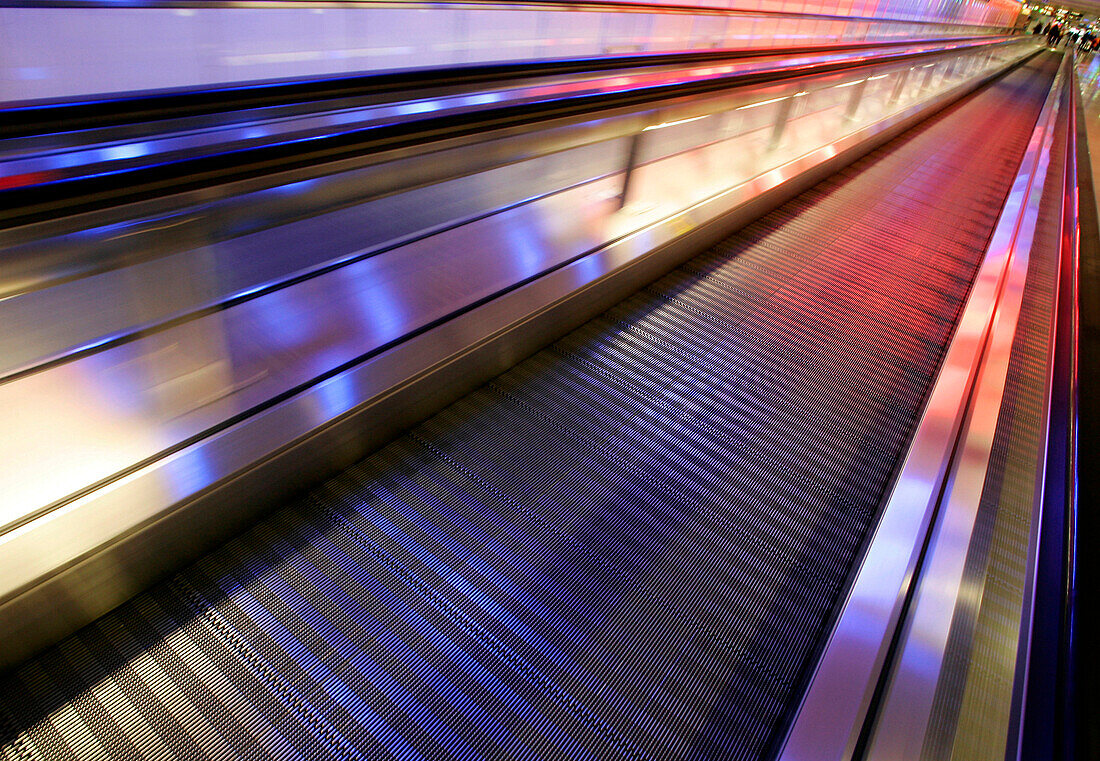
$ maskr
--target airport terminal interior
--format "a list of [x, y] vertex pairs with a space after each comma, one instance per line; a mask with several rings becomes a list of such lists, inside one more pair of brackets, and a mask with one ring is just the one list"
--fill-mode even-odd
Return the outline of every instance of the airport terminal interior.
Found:
[[4, 761], [118, 759], [629, 759], [633, 761], [1019, 761], [1100, 758], [1094, 578], [1100, 409], [1100, 253], [1095, 186], [1100, 164], [1100, 0], [463, 0], [0, 0], [0, 756]]

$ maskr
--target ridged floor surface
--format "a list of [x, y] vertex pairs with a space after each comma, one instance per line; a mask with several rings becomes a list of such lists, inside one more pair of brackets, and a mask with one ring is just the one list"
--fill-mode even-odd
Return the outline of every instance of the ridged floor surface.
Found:
[[1035, 64], [1015, 73], [781, 208], [442, 412], [300, 501], [0, 680], [0, 746], [10, 759], [177, 758], [185, 759], [762, 758], [780, 731], [913, 427], [1035, 118], [1049, 66]]

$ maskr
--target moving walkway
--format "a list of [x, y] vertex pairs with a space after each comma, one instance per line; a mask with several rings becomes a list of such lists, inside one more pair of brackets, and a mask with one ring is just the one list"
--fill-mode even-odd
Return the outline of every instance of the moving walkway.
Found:
[[[167, 546], [207, 549], [270, 501], [303, 489], [269, 517], [55, 646], [21, 663], [4, 678], [5, 751], [20, 757], [458, 757], [1001, 758], [1022, 742], [1039, 528], [1068, 502], [1045, 499], [1048, 443], [1066, 430], [1067, 410], [1050, 403], [1071, 314], [1075, 167], [1072, 70], [1052, 54], [1027, 52], [1005, 61], [906, 67], [782, 83], [755, 99], [664, 105], [605, 153], [628, 157], [626, 169], [566, 178], [519, 202], [362, 253], [208, 292], [121, 333], [59, 338], [54, 349], [10, 368], [6, 389], [49, 391], [83, 372], [126, 382], [225, 340], [227, 349], [150, 387], [167, 423], [145, 442], [124, 429], [116, 462], [86, 464], [81, 484], [49, 483], [8, 516], [3, 577], [13, 580], [0, 610], [16, 650], [98, 608], [110, 608], [175, 561], [157, 556]], [[831, 117], [849, 131], [808, 152], [809, 134]], [[710, 188], [708, 168], [742, 172], [747, 181]], [[748, 143], [774, 167], [734, 165]], [[729, 144], [691, 126], [721, 129], [757, 142]], [[317, 487], [308, 483], [337, 462], [352, 465]], [[173, 401], [203, 402], [179, 415]]]

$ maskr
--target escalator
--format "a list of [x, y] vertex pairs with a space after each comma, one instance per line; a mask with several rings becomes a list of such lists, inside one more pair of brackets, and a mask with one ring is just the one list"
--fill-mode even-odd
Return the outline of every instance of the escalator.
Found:
[[[0, 678], [0, 748], [11, 758], [699, 758], [764, 759], [778, 756], [897, 478], [1059, 65], [1045, 53], [859, 160], [535, 354], [158, 585]], [[1057, 265], [1035, 255], [1034, 281]]]

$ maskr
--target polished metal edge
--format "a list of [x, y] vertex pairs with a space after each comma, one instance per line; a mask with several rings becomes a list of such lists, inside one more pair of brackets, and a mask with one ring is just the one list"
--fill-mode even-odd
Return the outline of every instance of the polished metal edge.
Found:
[[[1046, 100], [979, 271], [893, 489], [778, 758], [788, 761], [833, 760], [853, 758], [900, 619], [948, 473], [970, 395], [981, 374], [981, 362], [993, 325], [993, 314], [1009, 274], [1009, 265], [1025, 215], [1034, 225], [1033, 212], [1027, 201], [1036, 182], [1041, 186], [1045, 172], [1044, 149], [1056, 107], [1058, 78]], [[899, 722], [916, 721], [917, 709], [900, 704]], [[919, 744], [915, 752], [884, 756], [891, 758], [918, 758]]]
[[[1054, 288], [1054, 309], [1050, 329], [1051, 355], [1046, 381], [1047, 400], [1040, 452], [1040, 469], [1033, 508], [1026, 582], [1017, 651], [1015, 675], [1006, 760], [1024, 758], [1026, 699], [1031, 663], [1032, 645], [1040, 560], [1039, 556], [1045, 506], [1046, 480], [1045, 466], [1047, 462], [1054, 406], [1053, 389], [1058, 374], [1056, 357], [1059, 337], [1065, 330], [1072, 339], [1067, 349], [1070, 353], [1069, 434], [1071, 442], [1076, 426], [1073, 412], [1076, 393], [1077, 309], [1078, 297], [1076, 271], [1079, 258], [1081, 231], [1077, 171], [1077, 119], [1080, 106], [1073, 54], [1067, 51], [1066, 58], [1067, 75], [1064, 87], [1064, 109], [1067, 113], [1067, 131], [1063, 177], [1063, 205], [1060, 223], [1058, 275]], [[1066, 298], [1063, 291], [1069, 291], [1070, 314], [1063, 314], [1058, 305]], [[1067, 512], [1075, 498], [1070, 490], [1065, 495]], [[1070, 468], [1076, 468], [1071, 445], [1067, 453], [1071, 459]], [[1072, 490], [1075, 478], [1070, 477], [1068, 488]]]
[[[965, 567], [992, 453], [1039, 214], [1064, 87], [1064, 66], [1051, 89], [1047, 106], [1053, 104], [1047, 120], [1040, 118], [1043, 138], [1032, 184], [1022, 200], [1015, 230], [1007, 246], [1007, 276], [995, 307], [995, 314], [963, 430], [951, 466], [945, 490], [900, 639], [898, 651], [866, 758], [870, 761], [919, 757], [927, 736], [937, 685], [948, 667], [946, 660], [948, 640], [958, 609], [970, 610], [969, 620], [976, 620], [983, 595], [963, 582]], [[1041, 422], [1040, 468], [1033, 498], [1037, 510], [1041, 504], [1049, 404]], [[1033, 518], [1028, 561], [1029, 574], [1034, 575], [1038, 522]], [[1052, 351], [1044, 393], [1049, 400], [1049, 372], [1053, 366]], [[1025, 615], [1029, 605], [1025, 596]]]
[[[624, 238], [321, 383], [276, 406], [115, 481], [0, 537], [0, 668], [11, 666], [119, 605], [156, 580], [240, 530], [268, 508], [358, 460], [403, 431], [627, 296], [633, 291], [996, 77], [997, 71], [921, 103]], [[363, 401], [350, 411], [319, 426], [312, 419], [325, 387], [339, 382], [354, 387]], [[225, 475], [209, 487], [207, 472], [212, 468]]]

